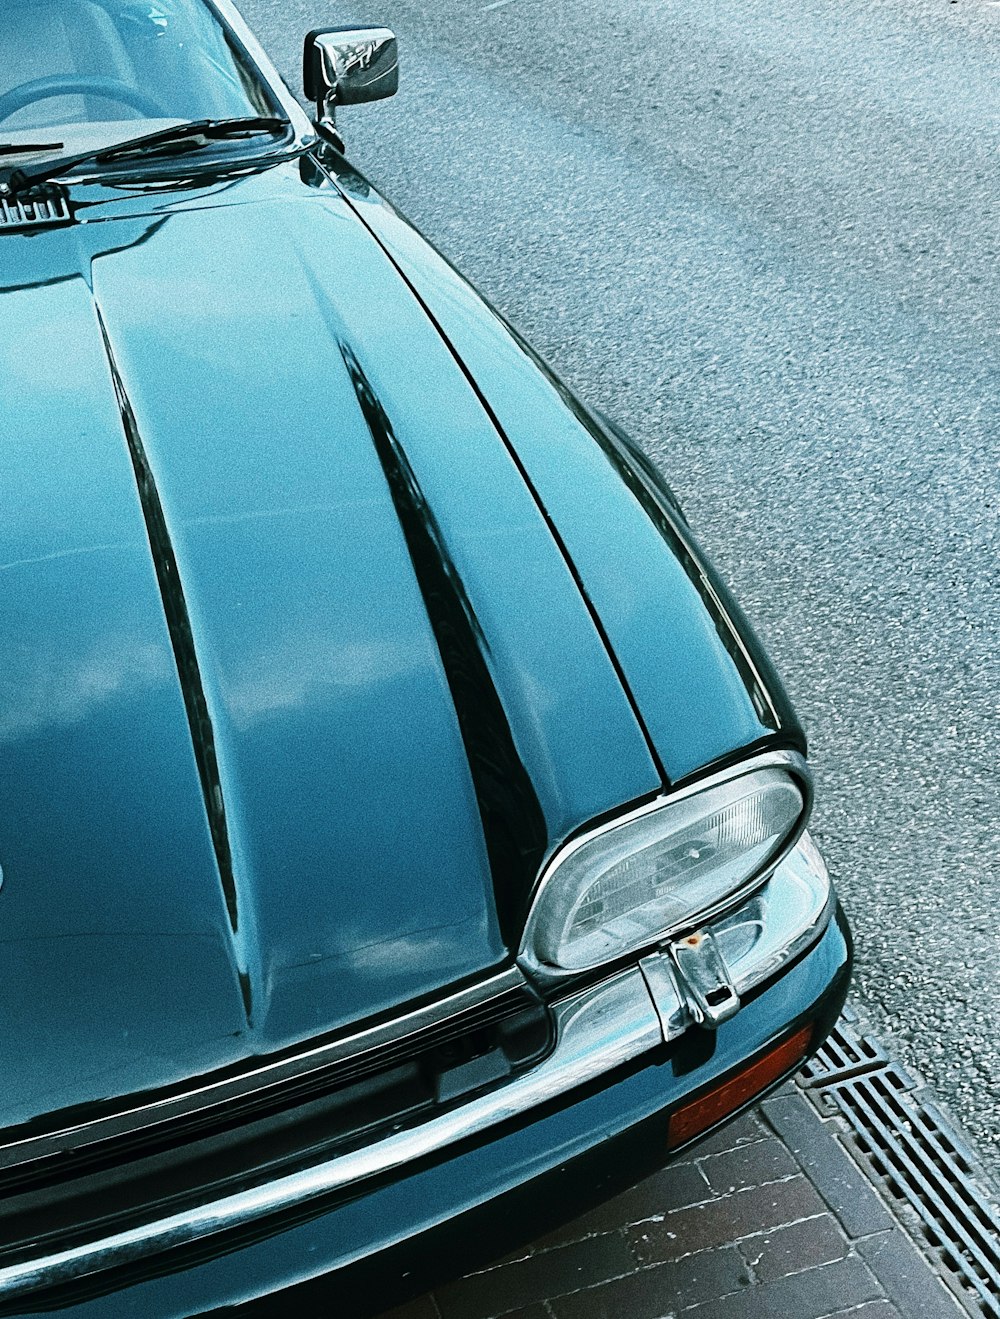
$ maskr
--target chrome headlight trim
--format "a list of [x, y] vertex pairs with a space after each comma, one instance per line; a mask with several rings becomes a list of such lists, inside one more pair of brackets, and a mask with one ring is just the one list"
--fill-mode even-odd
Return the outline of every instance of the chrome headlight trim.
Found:
[[836, 895], [824, 859], [809, 833], [805, 831], [771, 877], [737, 909], [720, 918], [713, 926], [716, 944], [728, 967], [737, 991], [744, 996], [782, 971], [812, 945], [831, 920], [836, 904]]
[[669, 941], [680, 933], [710, 922], [739, 906], [763, 884], [795, 846], [805, 830], [811, 812], [813, 792], [811, 771], [804, 757], [794, 750], [781, 749], [761, 753], [659, 795], [654, 799], [581, 832], [557, 849], [543, 868], [535, 890], [516, 961], [528, 977], [542, 985], [551, 985], [581, 976], [581, 969], [553, 966], [538, 955], [538, 924], [548, 902], [547, 894], [552, 885], [560, 882], [560, 869], [576, 852], [596, 839], [671, 806], [765, 769], [782, 769], [794, 780], [802, 795], [803, 807], [795, 827], [790, 831], [780, 849], [757, 871], [725, 897], [685, 915], [682, 919], [656, 932], [642, 947], [624, 949], [622, 956], [637, 956], [644, 948], [652, 948]]

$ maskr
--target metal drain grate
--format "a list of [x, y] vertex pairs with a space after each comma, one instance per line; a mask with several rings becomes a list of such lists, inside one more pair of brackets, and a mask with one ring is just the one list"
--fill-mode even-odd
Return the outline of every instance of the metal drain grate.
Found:
[[827, 1113], [839, 1113], [850, 1125], [855, 1156], [889, 1195], [915, 1213], [924, 1242], [942, 1269], [983, 1315], [1000, 1318], [1000, 1212], [973, 1154], [933, 1105], [922, 1101], [916, 1082], [889, 1058], [879, 1042], [854, 1030], [857, 1018], [851, 1012], [839, 1021], [829, 1040], [799, 1075], [799, 1082]]
[[860, 1036], [851, 1028], [857, 1021], [856, 1013], [846, 1007], [843, 1016], [815, 1056], [803, 1067], [800, 1076], [804, 1084], [824, 1086], [835, 1079], [840, 1079], [889, 1063], [888, 1056], [880, 1043], [869, 1036]]

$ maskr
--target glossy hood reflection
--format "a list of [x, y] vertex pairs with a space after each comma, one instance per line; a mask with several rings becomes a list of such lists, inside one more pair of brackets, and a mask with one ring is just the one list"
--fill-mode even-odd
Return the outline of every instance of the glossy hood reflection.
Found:
[[145, 220], [136, 195], [99, 208], [103, 222], [0, 243], [0, 288], [6, 288], [0, 347], [4, 379], [17, 382], [0, 417], [5, 516], [0, 525], [0, 588], [5, 614], [0, 671], [4, 891], [0, 897], [0, 1049], [7, 1060], [0, 1122], [12, 1127], [64, 1118], [323, 1035], [487, 970], [505, 959], [539, 863], [561, 837], [593, 816], [657, 790], [660, 775], [605, 647], [545, 519], [463, 373], [403, 281], [332, 187], [307, 188], [292, 165], [229, 187], [221, 205], [183, 203]]

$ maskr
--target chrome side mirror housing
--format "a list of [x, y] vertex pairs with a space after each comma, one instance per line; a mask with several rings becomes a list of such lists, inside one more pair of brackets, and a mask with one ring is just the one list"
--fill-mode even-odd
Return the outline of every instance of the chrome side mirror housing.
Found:
[[313, 30], [305, 38], [303, 62], [303, 84], [305, 96], [316, 105], [316, 127], [340, 148], [342, 141], [336, 127], [336, 107], [381, 99], [394, 95], [398, 88], [398, 57], [396, 36], [384, 26]]

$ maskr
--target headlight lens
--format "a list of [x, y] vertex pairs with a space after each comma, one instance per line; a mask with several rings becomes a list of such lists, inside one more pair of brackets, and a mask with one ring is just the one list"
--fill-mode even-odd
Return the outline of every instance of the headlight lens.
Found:
[[636, 815], [569, 846], [545, 876], [529, 918], [525, 939], [530, 960], [563, 972], [588, 969], [652, 942], [713, 907], [771, 867], [804, 823], [805, 797], [797, 781], [781, 768], [758, 769]]

